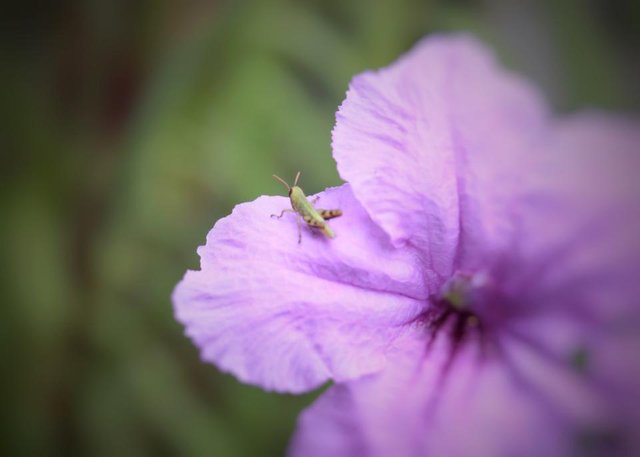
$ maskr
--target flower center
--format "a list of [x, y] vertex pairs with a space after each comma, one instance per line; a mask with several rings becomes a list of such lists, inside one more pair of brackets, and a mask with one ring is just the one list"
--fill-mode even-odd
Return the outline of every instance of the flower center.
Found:
[[478, 314], [487, 298], [490, 281], [488, 275], [481, 273], [457, 272], [442, 286], [440, 293], [432, 300], [433, 306], [427, 314], [427, 324], [433, 341], [440, 332], [446, 332], [451, 339], [453, 352], [457, 350], [461, 343], [472, 334], [483, 340], [486, 333], [486, 325]]
[[454, 276], [443, 285], [439, 298], [443, 303], [457, 311], [466, 311], [470, 312], [474, 302], [478, 302], [480, 295], [489, 282], [487, 275], [480, 273], [475, 274], [463, 272], [457, 272]]

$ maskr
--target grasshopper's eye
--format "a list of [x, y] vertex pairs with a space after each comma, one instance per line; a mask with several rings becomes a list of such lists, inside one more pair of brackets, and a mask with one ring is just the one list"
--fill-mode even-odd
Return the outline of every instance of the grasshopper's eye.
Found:
[[293, 188], [290, 188], [288, 191], [288, 196], [290, 197], [292, 193]]

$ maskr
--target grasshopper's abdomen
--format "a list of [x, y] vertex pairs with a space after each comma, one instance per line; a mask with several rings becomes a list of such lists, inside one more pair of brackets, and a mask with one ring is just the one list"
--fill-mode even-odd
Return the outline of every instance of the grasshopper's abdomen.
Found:
[[303, 220], [311, 227], [317, 228], [321, 230], [324, 234], [330, 238], [335, 238], [335, 233], [331, 229], [327, 223], [319, 216], [317, 212], [314, 211], [315, 214], [312, 213], [303, 215]]
[[326, 236], [330, 238], [334, 238], [335, 236], [335, 234], [326, 222], [324, 225], [322, 229], [322, 231]]

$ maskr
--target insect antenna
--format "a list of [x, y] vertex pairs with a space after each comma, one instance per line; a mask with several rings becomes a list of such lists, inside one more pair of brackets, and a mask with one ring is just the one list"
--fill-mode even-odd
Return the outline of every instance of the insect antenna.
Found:
[[295, 178], [294, 182], [294, 186], [297, 186], [298, 181], [301, 174], [301, 173], [302, 172], [298, 171]]
[[271, 176], [283, 184], [287, 189], [289, 192], [291, 189], [290, 187], [285, 180], [274, 174]]

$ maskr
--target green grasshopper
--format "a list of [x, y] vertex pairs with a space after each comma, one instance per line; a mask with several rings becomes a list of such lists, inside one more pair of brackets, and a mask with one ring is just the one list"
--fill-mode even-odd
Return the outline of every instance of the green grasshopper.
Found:
[[328, 210], [314, 208], [313, 204], [320, 198], [316, 197], [312, 203], [308, 201], [303, 191], [297, 184], [301, 173], [299, 171], [296, 175], [293, 186], [289, 186], [286, 181], [274, 174], [273, 177], [287, 187], [292, 209], [285, 209], [278, 215], [272, 214], [271, 217], [281, 218], [285, 213], [290, 212], [296, 213], [296, 221], [298, 229], [298, 243], [301, 243], [301, 228], [300, 217], [304, 220], [307, 225], [313, 228], [319, 228], [328, 238], [334, 238], [335, 234], [325, 221], [342, 215], [342, 211], [338, 209]]

